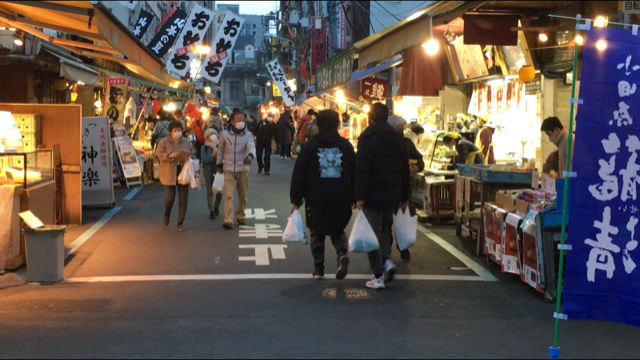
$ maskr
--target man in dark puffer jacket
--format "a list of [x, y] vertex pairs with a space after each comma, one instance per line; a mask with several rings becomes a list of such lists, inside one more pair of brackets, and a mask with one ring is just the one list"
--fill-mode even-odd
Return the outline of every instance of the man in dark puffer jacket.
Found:
[[406, 209], [410, 198], [410, 171], [408, 157], [404, 147], [402, 135], [396, 131], [387, 122], [389, 111], [386, 105], [378, 103], [373, 105], [369, 117], [370, 126], [361, 134], [358, 141], [357, 162], [356, 191], [357, 208], [363, 211], [379, 240], [380, 248], [368, 254], [371, 267], [374, 273], [374, 278], [366, 284], [368, 288], [381, 289], [385, 287], [385, 282], [392, 281], [396, 269], [390, 258], [391, 253], [393, 214], [399, 208]]

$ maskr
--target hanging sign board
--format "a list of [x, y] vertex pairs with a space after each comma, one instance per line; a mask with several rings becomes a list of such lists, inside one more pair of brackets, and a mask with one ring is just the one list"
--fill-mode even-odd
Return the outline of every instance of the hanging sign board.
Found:
[[153, 14], [144, 10], [140, 10], [140, 14], [133, 31], [134, 36], [138, 39], [141, 39], [145, 34], [150, 26], [153, 19]]
[[82, 119], [82, 145], [81, 162], [82, 168], [82, 206], [111, 205], [115, 202], [113, 188], [112, 166], [113, 162], [111, 156], [112, 153], [111, 146], [109, 126], [109, 119], [106, 117], [86, 117]]
[[287, 106], [294, 106], [296, 98], [295, 94], [285, 75], [284, 71], [277, 60], [267, 63], [267, 67], [274, 82], [274, 84], [279, 90], [282, 95], [283, 100]]
[[351, 49], [319, 66], [316, 73], [316, 83], [315, 88], [316, 92], [332, 88], [349, 82], [352, 72], [355, 52], [355, 48], [351, 48]]
[[[619, 322], [634, 326], [640, 326], [640, 220], [638, 189], [640, 178], [640, 104], [637, 100], [640, 94], [637, 90], [640, 79], [640, 39], [629, 30], [593, 27], [585, 33], [585, 40], [583, 49], [580, 97], [584, 103], [578, 106], [573, 171], [579, 175], [570, 180], [571, 187], [570, 216], [569, 225], [572, 250], [567, 252], [566, 283], [563, 296], [565, 312], [569, 319], [583, 319]], [[607, 47], [602, 52], [596, 48], [597, 41], [606, 41]]]
[[103, 102], [105, 111], [104, 113], [112, 123], [123, 123], [126, 103], [126, 95], [128, 90], [129, 80], [128, 78], [107, 75], [106, 80], [107, 88], [105, 92], [105, 97]]
[[156, 34], [147, 46], [154, 54], [160, 58], [163, 58], [174, 44], [177, 39], [180, 32], [185, 26], [187, 17], [187, 13], [181, 9], [177, 9], [171, 14], [158, 30]]
[[173, 48], [169, 54], [168, 60], [166, 64], [166, 68], [182, 77], [184, 77], [190, 69], [190, 66], [196, 55], [195, 51], [202, 43], [214, 19], [215, 15], [213, 12], [199, 5], [195, 4]]
[[[281, 97], [282, 95], [278, 87], [276, 86], [272, 86], [272, 89], [273, 97]], [[287, 82], [292, 89], [296, 87], [296, 79], [289, 79]]]
[[211, 45], [211, 50], [200, 69], [200, 75], [204, 78], [218, 84], [229, 58], [230, 53], [234, 46], [239, 35], [245, 20], [232, 12], [227, 11], [214, 40]]
[[361, 83], [361, 88], [360, 101], [366, 103], [371, 103], [375, 101], [384, 101], [386, 98], [388, 87], [388, 80], [370, 77], [362, 80]]
[[115, 142], [118, 155], [123, 171], [124, 178], [128, 179], [141, 177], [141, 170], [136, 156], [136, 152], [133, 146], [132, 141], [128, 136], [116, 138], [114, 141]]
[[327, 38], [326, 23], [324, 18], [318, 17], [312, 17], [312, 34], [311, 45], [312, 49], [311, 54], [311, 75], [315, 75], [318, 66], [323, 63], [327, 60]]
[[628, 14], [640, 14], [640, 1], [621, 1], [621, 8], [623, 13]]

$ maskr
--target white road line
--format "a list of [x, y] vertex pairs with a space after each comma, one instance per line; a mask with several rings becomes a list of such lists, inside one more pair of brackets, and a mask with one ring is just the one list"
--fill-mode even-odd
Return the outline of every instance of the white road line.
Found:
[[486, 269], [479, 264], [475, 261], [463, 253], [450, 244], [448, 242], [432, 232], [421, 226], [418, 226], [418, 230], [430, 239], [439, 245], [463, 263], [472, 270], [485, 281], [494, 282], [499, 280]]
[[[304, 273], [281, 273], [283, 274], [274, 273], [272, 274], [219, 274], [197, 275], [162, 275], [118, 276], [90, 277], [65, 279], [62, 283], [72, 284], [77, 283], [103, 283], [126, 282], [192, 281], [214, 281], [237, 280], [284, 280], [307, 279], [312, 279], [312, 275]], [[396, 275], [396, 280], [417, 281], [466, 281], [479, 282], [484, 281], [481, 277], [475, 276], [435, 275]], [[369, 274], [349, 274], [346, 279], [349, 280], [369, 280], [373, 276]], [[328, 276], [327, 279], [332, 278]]]
[[122, 207], [115, 207], [108, 212], [96, 223], [87, 230], [78, 238], [71, 244], [66, 248], [67, 252], [66, 258], [67, 257], [74, 253], [85, 243], [111, 219], [114, 215], [122, 209]]
[[140, 185], [129, 192], [123, 199], [125, 201], [129, 201], [133, 199], [137, 194], [139, 192], [143, 189], [142, 188]]

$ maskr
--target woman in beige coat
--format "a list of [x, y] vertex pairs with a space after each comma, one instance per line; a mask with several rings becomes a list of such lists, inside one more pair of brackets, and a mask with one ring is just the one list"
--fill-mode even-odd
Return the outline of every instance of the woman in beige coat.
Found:
[[177, 179], [184, 163], [188, 161], [193, 154], [193, 148], [191, 142], [183, 136], [183, 129], [182, 124], [178, 121], [172, 121], [169, 126], [170, 135], [160, 141], [157, 147], [156, 154], [160, 162], [160, 181], [164, 187], [165, 199], [164, 205], [165, 209], [163, 221], [165, 226], [169, 226], [171, 211], [175, 201], [177, 187], [179, 196], [178, 223], [177, 230], [181, 232], [184, 231], [183, 224], [185, 219], [188, 203], [189, 185], [184, 185], [178, 184]]

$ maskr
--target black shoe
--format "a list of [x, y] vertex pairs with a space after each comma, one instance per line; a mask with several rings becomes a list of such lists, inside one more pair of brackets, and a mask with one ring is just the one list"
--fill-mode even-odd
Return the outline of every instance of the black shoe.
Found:
[[324, 279], [324, 268], [322, 267], [316, 267], [314, 270], [313, 274], [313, 278], [316, 280], [320, 280]]
[[165, 215], [163, 218], [163, 222], [164, 226], [168, 226], [170, 221], [170, 220], [169, 216]]
[[238, 225], [243, 226], [247, 225], [246, 224], [246, 222], [243, 218], [243, 220], [238, 220]]
[[233, 230], [233, 224], [229, 223], [224, 223], [223, 226], [224, 229], [227, 230]]
[[216, 217], [220, 215], [220, 213], [219, 209], [215, 209], [214, 212]]
[[400, 254], [402, 260], [406, 261], [410, 261], [411, 259], [411, 254], [409, 250], [407, 249], [408, 250], [401, 251]]
[[264, 169], [260, 168], [258, 170], [258, 174], [261, 174], [263, 170]]
[[183, 224], [179, 223], [177, 227], [177, 231], [182, 232], [184, 232], [185, 228], [184, 230]]
[[343, 279], [347, 276], [348, 272], [348, 268], [350, 260], [347, 256], [341, 256], [338, 261], [338, 268], [336, 274], [336, 279], [341, 280]]
[[210, 214], [210, 218], [211, 220], [215, 220], [216, 218], [215, 212], [213, 211], [211, 211]]

